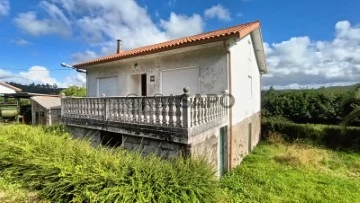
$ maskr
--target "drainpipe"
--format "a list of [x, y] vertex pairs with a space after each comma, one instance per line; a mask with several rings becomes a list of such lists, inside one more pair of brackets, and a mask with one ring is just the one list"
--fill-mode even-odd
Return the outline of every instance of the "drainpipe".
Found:
[[[227, 51], [227, 64], [228, 80], [229, 84], [228, 86], [229, 94], [232, 95], [232, 85], [231, 68], [231, 54], [225, 40], [223, 42], [224, 47]], [[229, 168], [231, 171], [232, 167], [232, 130], [232, 110], [230, 107], [229, 112], [229, 141], [230, 139], [229, 146]]]

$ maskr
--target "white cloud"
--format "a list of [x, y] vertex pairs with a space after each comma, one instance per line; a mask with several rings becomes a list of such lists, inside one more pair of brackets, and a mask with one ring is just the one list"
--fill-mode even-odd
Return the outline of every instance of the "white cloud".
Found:
[[351, 25], [348, 21], [341, 21], [335, 24], [335, 36], [333, 40], [327, 41], [313, 41], [307, 36], [290, 38], [289, 40], [278, 43], [269, 44], [263, 43], [266, 51], [269, 73], [264, 79], [264, 85], [268, 87], [273, 86], [281, 88], [294, 87], [317, 87], [322, 86], [352, 84], [360, 81], [360, 27]]
[[31, 44], [30, 42], [26, 40], [21, 38], [22, 39], [13, 40], [12, 42], [20, 46], [23, 46]]
[[56, 83], [59, 87], [64, 87], [65, 84], [62, 84], [62, 83], [58, 81], [50, 75], [50, 71], [45, 67], [36, 65], [31, 67], [26, 71], [23, 71], [16, 74], [6, 70], [0, 69], [0, 80], [3, 81], [11, 82], [15, 82], [23, 84], [29, 84], [33, 83], [38, 84], [51, 84], [51, 85]]
[[72, 54], [71, 59], [72, 63], [75, 64], [87, 61], [93, 59], [97, 58], [98, 56], [95, 52], [88, 50], [84, 51], [86, 52], [79, 52]]
[[[90, 45], [92, 50], [99, 50], [102, 55], [116, 52], [116, 39], [122, 39], [124, 49], [129, 49], [161, 42], [168, 40], [175, 37], [181, 37], [201, 32], [203, 31], [203, 22], [201, 16], [197, 14], [189, 16], [171, 13], [169, 19], [160, 19], [160, 24], [153, 22], [146, 9], [142, 7], [134, 0], [122, 0], [121, 3], [117, 0], [95, 1], [97, 0], [79, 0], [75, 1], [67, 0], [45, 0], [40, 3], [37, 11], [29, 11], [18, 15], [14, 20], [18, 27], [24, 31], [34, 35], [57, 34], [67, 36], [74, 33], [76, 37], [80, 37]], [[173, 5], [176, 1], [172, 0]]]
[[171, 11], [170, 18], [168, 21], [164, 20], [161, 20], [160, 23], [161, 27], [165, 30], [168, 37], [169, 38], [176, 38], [201, 33], [203, 30], [204, 24], [202, 19], [200, 15], [196, 14], [192, 15], [193, 16], [178, 15], [172, 12]]
[[23, 83], [29, 83], [31, 82], [43, 84], [53, 84], [58, 83], [55, 78], [54, 78], [50, 76], [50, 72], [46, 67], [40, 66], [31, 66], [27, 72], [20, 72], [19, 75], [24, 79], [28, 81]]
[[231, 19], [230, 15], [230, 11], [226, 8], [224, 7], [220, 4], [219, 4], [205, 10], [204, 16], [207, 18], [216, 18], [222, 21], [230, 21]]
[[0, 0], [0, 16], [5, 16], [9, 14], [10, 9], [10, 5], [8, 0]]
[[71, 75], [67, 77], [66, 78], [65, 82], [64, 87], [73, 86], [87, 87], [86, 86], [86, 75], [83, 73], [77, 73], [72, 75]]
[[[57, 34], [65, 36], [67, 36], [71, 35], [71, 31], [68, 25], [66, 25], [66, 22], [62, 22], [61, 19], [62, 18], [58, 19], [52, 17], [43, 19], [38, 18], [36, 13], [34, 12], [28, 12], [24, 13], [20, 13], [14, 20], [14, 21], [19, 28], [28, 33], [35, 36], [49, 34]], [[55, 15], [57, 14], [52, 14]]]

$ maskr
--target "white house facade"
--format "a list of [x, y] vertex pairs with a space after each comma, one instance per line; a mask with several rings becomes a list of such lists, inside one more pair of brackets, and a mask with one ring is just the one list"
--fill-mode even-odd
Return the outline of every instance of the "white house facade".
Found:
[[87, 98], [62, 98], [62, 120], [72, 131], [75, 136], [82, 136], [92, 134], [100, 142], [104, 141], [108, 142], [115, 141], [123, 147], [130, 150], [140, 149], [144, 154], [157, 153], [162, 156], [175, 156], [182, 154], [194, 157], [199, 156], [206, 157], [209, 161], [220, 174], [239, 164], [244, 156], [250, 152], [260, 139], [261, 92], [261, 75], [266, 72], [265, 58], [260, 29], [260, 23], [258, 21], [236, 26], [127, 51], [122, 51], [119, 47], [118, 54], [75, 65], [79, 69], [86, 70], [87, 86]]

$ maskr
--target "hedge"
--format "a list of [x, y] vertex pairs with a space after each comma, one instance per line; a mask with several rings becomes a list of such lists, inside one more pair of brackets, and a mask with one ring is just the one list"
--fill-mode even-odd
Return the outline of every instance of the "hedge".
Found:
[[310, 124], [302, 124], [287, 122], [268, 120], [264, 119], [262, 122], [262, 136], [265, 137], [271, 132], [277, 132], [283, 135], [286, 139], [291, 140], [301, 139], [302, 138], [309, 139], [316, 142], [316, 143], [325, 145], [331, 148], [339, 149], [344, 148], [350, 148], [360, 152], [360, 127], [349, 127], [344, 130], [342, 126], [332, 125]]

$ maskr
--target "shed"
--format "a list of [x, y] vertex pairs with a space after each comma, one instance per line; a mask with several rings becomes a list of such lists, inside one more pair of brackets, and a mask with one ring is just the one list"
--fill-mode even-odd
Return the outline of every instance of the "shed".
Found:
[[31, 97], [32, 115], [32, 124], [35, 125], [44, 125], [49, 126], [59, 124], [61, 119], [61, 101], [59, 96], [33, 96], [35, 97]]

